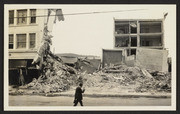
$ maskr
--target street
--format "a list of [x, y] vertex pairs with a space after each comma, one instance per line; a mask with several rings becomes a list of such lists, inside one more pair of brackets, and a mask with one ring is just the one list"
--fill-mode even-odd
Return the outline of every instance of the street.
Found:
[[[131, 98], [113, 97], [101, 97], [95, 98], [89, 97], [85, 97], [84, 96], [83, 101], [84, 106], [170, 106], [171, 104], [171, 98], [135, 98]], [[10, 94], [9, 99], [9, 106], [72, 106], [73, 104], [73, 97], [59, 96], [54, 97], [36, 96], [25, 95], [19, 96], [11, 96]], [[79, 104], [78, 102], [78, 106], [80, 106]]]

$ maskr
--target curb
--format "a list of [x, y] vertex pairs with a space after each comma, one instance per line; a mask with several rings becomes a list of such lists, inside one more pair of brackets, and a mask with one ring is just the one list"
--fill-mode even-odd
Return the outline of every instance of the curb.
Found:
[[[126, 95], [128, 94], [121, 95], [123, 94], [85, 94], [82, 96], [87, 97], [97, 97], [95, 98], [100, 97], [116, 97], [131, 98], [138, 98], [142, 97], [147, 98], [171, 98], [171, 95], [144, 95], [138, 94], [136, 95], [132, 94]], [[63, 96], [74, 97], [74, 94], [59, 93], [9, 93], [9, 95], [17, 96], [20, 95], [36, 95], [50, 97]]]
[[[123, 94], [125, 95], [119, 94], [85, 94], [82, 96], [87, 97], [97, 97], [95, 98], [100, 97], [116, 97], [131, 98], [138, 98], [142, 97], [149, 98], [171, 98], [171, 95], [129, 95]], [[48, 94], [45, 96], [49, 97], [60, 96], [65, 96], [74, 97], [74, 95], [70, 94]]]

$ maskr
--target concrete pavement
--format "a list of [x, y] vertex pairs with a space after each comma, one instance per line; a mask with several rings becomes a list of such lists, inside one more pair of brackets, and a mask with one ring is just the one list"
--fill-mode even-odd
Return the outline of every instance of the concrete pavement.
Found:
[[[122, 93], [108, 91], [104, 92], [97, 92], [89, 91], [88, 93], [88, 91], [84, 93], [83, 96], [86, 97], [121, 97], [136, 98], [142, 97], [149, 98], [171, 98], [171, 93], [160, 92], [158, 93], [138, 93], [136, 92], [132, 93], [134, 92], [130, 93], [124, 93], [120, 92]], [[68, 91], [59, 93], [36, 93], [28, 92], [24, 93], [23, 92], [21, 93], [12, 92], [8, 94], [10, 95], [38, 95], [50, 97], [59, 96], [67, 96], [72, 97], [74, 96], [74, 92], [76, 91], [73, 90]]]

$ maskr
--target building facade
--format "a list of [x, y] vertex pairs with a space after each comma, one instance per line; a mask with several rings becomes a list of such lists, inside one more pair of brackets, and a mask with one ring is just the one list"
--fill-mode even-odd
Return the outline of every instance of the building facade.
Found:
[[43, 33], [44, 23], [46, 19], [45, 18], [43, 15], [47, 14], [47, 11], [42, 9], [11, 9], [13, 10], [9, 10], [9, 28], [8, 32], [9, 36], [9, 61], [9, 73], [10, 83], [12, 82], [13, 85], [13, 82], [10, 80], [14, 80], [14, 82], [18, 82], [17, 79], [18, 74], [21, 73], [24, 75], [29, 76], [28, 73], [29, 72], [33, 72], [29, 70], [36, 70], [36, 69], [31, 63], [36, 55], [37, 55], [37, 51], [43, 37]]
[[125, 64], [129, 66], [133, 66], [138, 63], [139, 65], [140, 66], [149, 69], [163, 71], [167, 71], [168, 69], [168, 65], [167, 60], [168, 56], [168, 52], [164, 47], [164, 31], [163, 27], [164, 19], [114, 19], [114, 40], [113, 49], [103, 49], [103, 59], [102, 57], [103, 64], [102, 62], [103, 67], [108, 66], [112, 64], [114, 65], [119, 64]]
[[133, 20], [127, 20], [115, 19], [114, 22], [114, 48], [117, 49], [126, 49], [127, 55], [127, 56], [132, 55], [136, 55], [136, 52], [137, 48], [144, 48], [159, 49], [163, 49], [164, 47], [164, 36], [163, 23], [163, 19], [145, 19], [137, 20], [139, 19]]

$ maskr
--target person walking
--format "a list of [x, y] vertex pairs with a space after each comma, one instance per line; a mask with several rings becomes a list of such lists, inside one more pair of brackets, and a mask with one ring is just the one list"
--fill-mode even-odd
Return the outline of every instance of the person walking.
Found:
[[78, 102], [79, 102], [82, 107], [83, 105], [82, 99], [83, 101], [82, 93], [86, 92], [85, 91], [85, 89], [81, 90], [83, 89], [81, 89], [83, 85], [81, 82], [78, 87], [76, 89], [75, 93], [74, 106], [77, 106]]

